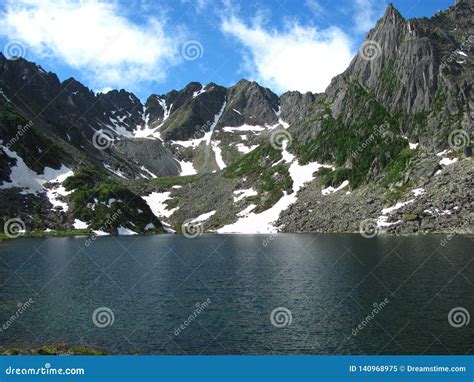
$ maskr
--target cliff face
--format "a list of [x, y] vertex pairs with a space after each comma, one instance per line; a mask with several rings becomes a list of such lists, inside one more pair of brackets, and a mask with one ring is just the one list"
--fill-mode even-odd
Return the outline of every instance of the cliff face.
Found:
[[[72, 78], [62, 82], [52, 73], [46, 73], [40, 66], [22, 59], [8, 60], [0, 53], [0, 187], [10, 202], [0, 212], [5, 217], [17, 214], [43, 228], [58, 227], [69, 228], [77, 218], [97, 230], [102, 221], [93, 219], [96, 210], [103, 218], [120, 207], [128, 212], [109, 231], [116, 233], [118, 228], [141, 231], [160, 226], [150, 207], [160, 219], [179, 226], [187, 219], [215, 211], [204, 226], [214, 230], [252, 215], [264, 213], [275, 217], [267, 227], [289, 231], [355, 231], [358, 223], [368, 216], [391, 232], [465, 230], [473, 218], [468, 211], [473, 209], [470, 180], [472, 123], [474, 102], [472, 93], [474, 28], [472, 16], [473, 0], [459, 0], [455, 5], [431, 18], [405, 20], [391, 4], [367, 36], [359, 51], [345, 72], [335, 77], [323, 94], [288, 92], [280, 96], [254, 82], [243, 80], [230, 87], [192, 82], [182, 89], [148, 97], [144, 104], [133, 94], [123, 90], [113, 90], [105, 94], [96, 94]], [[417, 203], [408, 203], [393, 216], [384, 216], [381, 211], [394, 203], [410, 201], [410, 193], [418, 189]], [[20, 168], [40, 183], [27, 184], [18, 178]], [[141, 196], [148, 196], [155, 191], [155, 206], [145, 204]], [[58, 187], [67, 179], [70, 187], [66, 192]], [[130, 208], [120, 202], [132, 200]], [[51, 170], [56, 177], [44, 178]], [[452, 188], [450, 181], [463, 186]]]

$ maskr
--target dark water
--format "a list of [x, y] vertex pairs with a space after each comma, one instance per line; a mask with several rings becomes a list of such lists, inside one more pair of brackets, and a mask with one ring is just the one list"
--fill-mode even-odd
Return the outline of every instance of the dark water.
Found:
[[[142, 237], [98, 238], [87, 247], [83, 238], [20, 239], [0, 247], [0, 328], [18, 309], [17, 303], [32, 299], [33, 303], [0, 333], [0, 346], [4, 348], [37, 346], [57, 342], [86, 345], [118, 353], [165, 354], [471, 354], [474, 350], [474, 323], [456, 328], [447, 321], [452, 308], [462, 307], [474, 316], [474, 260], [472, 238], [458, 237], [440, 244], [445, 237], [380, 237], [366, 239], [358, 235], [283, 235], [276, 236], [205, 235], [193, 240], [174, 235]], [[113, 326], [98, 328], [92, 320], [93, 312], [102, 307], [110, 308], [114, 316]], [[283, 327], [272, 326], [271, 312], [281, 306], [291, 311], [291, 324]], [[286, 319], [290, 318], [287, 311], [276, 317]], [[354, 335], [353, 329], [360, 324], [362, 328]], [[371, 313], [374, 319], [363, 321]]]

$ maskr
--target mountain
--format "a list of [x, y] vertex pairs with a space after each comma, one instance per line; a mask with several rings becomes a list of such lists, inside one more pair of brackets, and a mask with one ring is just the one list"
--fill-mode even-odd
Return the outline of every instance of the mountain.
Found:
[[255, 82], [243, 80], [228, 88], [212, 83], [204, 85], [194, 81], [182, 89], [149, 96], [144, 104], [132, 93], [120, 89], [97, 94], [72, 78], [61, 82], [56, 75], [25, 59], [8, 60], [0, 53], [0, 189], [6, 201], [0, 208], [3, 221], [19, 216], [28, 230], [64, 230], [82, 227], [101, 233], [124, 234], [171, 231], [189, 220], [209, 231], [228, 232], [353, 232], [369, 226], [372, 230], [393, 233], [435, 232], [472, 232], [473, 221], [471, 140], [473, 127], [472, 1], [462, 1], [430, 18], [405, 20], [392, 4], [370, 32], [346, 71], [335, 77], [324, 93], [316, 94], [291, 91], [279, 96]]

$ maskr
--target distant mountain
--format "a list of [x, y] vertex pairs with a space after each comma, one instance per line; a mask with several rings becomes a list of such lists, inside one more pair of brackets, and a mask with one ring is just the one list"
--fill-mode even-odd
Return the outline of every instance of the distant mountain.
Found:
[[[261, 232], [286, 231], [358, 231], [361, 220], [373, 220], [377, 229], [393, 232], [465, 231], [472, 222], [472, 195], [465, 190], [472, 186], [471, 138], [473, 130], [473, 0], [461, 0], [447, 10], [429, 18], [405, 20], [391, 4], [370, 33], [345, 72], [335, 77], [325, 92], [320, 94], [288, 92], [280, 96], [254, 82], [243, 80], [228, 88], [214, 84], [189, 83], [185, 88], [160, 95], [150, 95], [144, 104], [132, 93], [120, 89], [97, 95], [72, 77], [63, 82], [34, 63], [21, 59], [8, 60], [0, 53], [0, 191], [8, 202], [0, 207], [0, 215], [5, 221], [14, 216], [21, 217], [29, 230], [86, 228], [116, 234], [156, 232], [178, 228], [189, 219], [202, 223], [205, 229], [239, 233], [249, 227]], [[404, 204], [386, 214], [382, 211], [397, 202]], [[450, 181], [462, 187], [451, 190]], [[112, 215], [116, 217], [112, 223], [106, 224]]]

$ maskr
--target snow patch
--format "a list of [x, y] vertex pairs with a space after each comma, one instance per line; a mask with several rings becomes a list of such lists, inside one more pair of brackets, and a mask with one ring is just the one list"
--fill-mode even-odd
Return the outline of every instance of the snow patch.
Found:
[[128, 228], [121, 226], [117, 228], [118, 234], [119, 235], [128, 236], [133, 235], [137, 235], [139, 234], [135, 232]]
[[207, 220], [211, 217], [216, 213], [216, 210], [206, 213], [202, 214], [188, 222], [191, 224], [192, 223], [199, 223]]
[[326, 195], [325, 196], [338, 191], [348, 186], [349, 185], [349, 181], [348, 180], [344, 180], [337, 188], [330, 186], [326, 188], [321, 191], [322, 195]]
[[[242, 215], [235, 223], [224, 226], [217, 230], [218, 233], [240, 233], [244, 234], [267, 233], [276, 233], [279, 229], [274, 226], [274, 222], [278, 219], [281, 213], [297, 201], [297, 193], [303, 187], [305, 183], [309, 182], [314, 179], [313, 174], [323, 167], [333, 168], [333, 166], [323, 165], [316, 162], [300, 165], [296, 159], [293, 159], [289, 168], [289, 173], [293, 181], [293, 193], [289, 194], [285, 193], [275, 205], [268, 209], [260, 213], [256, 213], [243, 210]], [[291, 154], [287, 152], [285, 143], [284, 142], [282, 156], [290, 159]]]
[[259, 146], [257, 145], [247, 146], [242, 143], [238, 143], [236, 146], [237, 150], [241, 153], [245, 153], [244, 154], [248, 153], [252, 151]]
[[247, 197], [255, 196], [259, 193], [257, 191], [252, 188], [248, 189], [244, 189], [236, 190], [233, 192], [234, 196], [234, 202], [237, 202]]
[[170, 217], [173, 213], [179, 209], [179, 207], [174, 208], [169, 210], [165, 202], [171, 199], [170, 192], [153, 192], [148, 195], [142, 197], [146, 202], [155, 216], [159, 218], [165, 217], [166, 218]]
[[447, 166], [456, 163], [458, 160], [458, 158], [451, 158], [445, 157], [441, 159], [439, 163], [440, 165], [444, 165]]
[[76, 229], [87, 229], [88, 227], [87, 223], [82, 221], [78, 219], [75, 219], [74, 224], [73, 222], [73, 227]]

